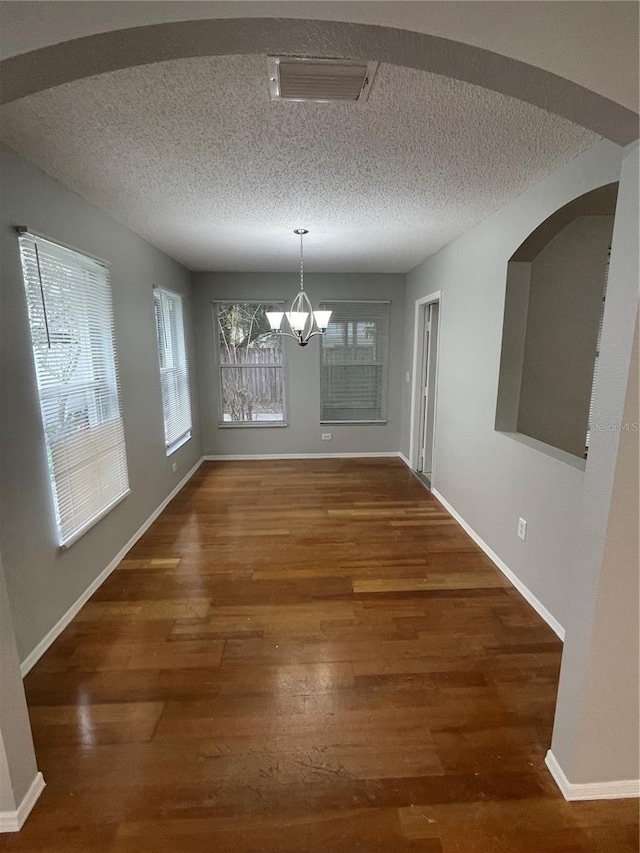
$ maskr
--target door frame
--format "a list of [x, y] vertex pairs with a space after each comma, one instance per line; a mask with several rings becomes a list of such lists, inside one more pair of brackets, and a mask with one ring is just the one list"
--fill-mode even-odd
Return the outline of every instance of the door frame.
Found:
[[436, 364], [435, 368], [434, 405], [433, 450], [431, 481], [431, 489], [435, 487], [436, 470], [437, 402], [439, 364], [439, 354], [442, 323], [442, 291], [436, 291], [428, 295], [417, 299], [414, 306], [414, 327], [412, 373], [409, 458], [410, 466], [414, 472], [418, 470], [420, 444], [422, 377], [423, 366], [421, 361], [424, 350], [424, 342], [427, 313], [425, 309], [429, 304], [438, 303], [439, 307], [438, 336], [436, 343]]

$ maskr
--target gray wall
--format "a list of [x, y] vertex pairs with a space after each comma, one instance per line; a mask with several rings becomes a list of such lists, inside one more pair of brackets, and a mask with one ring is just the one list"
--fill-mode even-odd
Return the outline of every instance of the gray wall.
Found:
[[[240, 455], [324, 453], [397, 452], [400, 440], [400, 425], [405, 276], [390, 274], [305, 274], [305, 288], [315, 308], [322, 299], [378, 299], [390, 301], [389, 364], [387, 409], [387, 423], [378, 425], [320, 425], [319, 380], [320, 376], [319, 339], [315, 337], [304, 349], [286, 338], [287, 427], [218, 427], [218, 373], [216, 368], [212, 301], [279, 300], [290, 302], [299, 287], [296, 273], [197, 273], [193, 275], [198, 368], [200, 380], [204, 454], [209, 455]], [[332, 441], [321, 441], [322, 432], [332, 433]]]
[[580, 216], [575, 219], [550, 241], [532, 262], [517, 430], [536, 439], [580, 457], [584, 457], [598, 328], [601, 314], [606, 265], [613, 227], [613, 216]]
[[21, 675], [2, 561], [0, 553], [0, 813], [16, 811], [36, 777], [37, 768], [24, 691]]
[[[1, 289], [0, 338], [0, 527], [6, 576], [20, 658], [24, 660], [202, 455], [198, 417], [196, 371], [192, 369], [195, 427], [192, 440], [168, 459], [165, 454], [161, 396], [153, 311], [152, 284], [190, 293], [190, 273], [151, 245], [3, 146], [0, 150], [3, 204], [0, 221]], [[122, 386], [122, 400], [131, 494], [66, 552], [58, 547], [39, 408], [15, 225], [22, 225], [111, 262], [116, 339]], [[186, 314], [188, 330], [192, 323], [190, 305], [187, 299]], [[196, 365], [189, 333], [192, 368]], [[173, 461], [178, 463], [178, 472], [171, 471]]]
[[[530, 439], [524, 441], [494, 430], [508, 260], [525, 238], [554, 211], [578, 195], [619, 178], [622, 148], [602, 141], [438, 252], [409, 274], [407, 292], [405, 371], [412, 365], [414, 305], [415, 299], [442, 290], [438, 398], [433, 485], [564, 627], [569, 621], [572, 606], [570, 585], [579, 505], [585, 471], [544, 450], [545, 446]], [[410, 391], [405, 385], [402, 451], [408, 456], [410, 435]], [[518, 516], [528, 520], [527, 541], [518, 540], [516, 533]], [[611, 466], [615, 459], [608, 450], [605, 464]]]
[[531, 275], [531, 262], [509, 261], [507, 268], [507, 272], [498, 393], [495, 429], [510, 432], [516, 432], [520, 400], [527, 327], [527, 321]]
[[[640, 510], [638, 495], [639, 450], [638, 437], [638, 333], [636, 324], [636, 339], [631, 361], [631, 370], [622, 422], [629, 430], [621, 432], [602, 567], [598, 583], [598, 597], [589, 646], [571, 650], [588, 657], [578, 737], [571, 737], [571, 744], [578, 747], [574, 754], [566, 755], [567, 743], [563, 742], [558, 731], [553, 746], [562, 757], [571, 780], [583, 782], [639, 778], [639, 762], [640, 701], [638, 677], [640, 667], [639, 606], [640, 594], [638, 556], [638, 521]], [[569, 673], [565, 670], [560, 701], [560, 715], [566, 698], [574, 704], [581, 691], [570, 690], [577, 672]], [[579, 634], [570, 639], [572, 646], [580, 643], [583, 638]], [[567, 686], [571, 692], [566, 696]]]
[[638, 423], [637, 349], [631, 352], [638, 310], [639, 253], [638, 238], [640, 227], [638, 206], [639, 150], [637, 142], [623, 160], [613, 237], [607, 301], [605, 306], [600, 365], [594, 400], [594, 424], [579, 505], [570, 596], [573, 603], [569, 617], [559, 687], [552, 750], [571, 783], [638, 778], [637, 680], [638, 676], [638, 432], [622, 430], [620, 425]]

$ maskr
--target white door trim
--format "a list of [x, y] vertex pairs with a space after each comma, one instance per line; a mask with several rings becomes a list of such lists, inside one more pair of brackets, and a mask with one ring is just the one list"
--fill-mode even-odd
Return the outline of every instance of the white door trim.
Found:
[[[418, 466], [418, 460], [417, 455], [420, 450], [420, 426], [419, 422], [420, 406], [420, 397], [422, 393], [421, 380], [422, 370], [420, 361], [423, 349], [424, 327], [424, 319], [425, 313], [422, 309], [429, 304], [439, 302], [439, 331], [442, 327], [442, 291], [437, 291], [415, 300], [414, 313], [414, 324], [413, 355], [411, 385], [410, 436], [409, 459], [411, 469], [416, 470]], [[437, 428], [437, 404], [434, 410], [434, 450], [432, 466], [432, 488], [435, 481], [436, 457], [435, 451]], [[439, 332], [436, 349], [436, 389], [437, 384], [440, 338]]]

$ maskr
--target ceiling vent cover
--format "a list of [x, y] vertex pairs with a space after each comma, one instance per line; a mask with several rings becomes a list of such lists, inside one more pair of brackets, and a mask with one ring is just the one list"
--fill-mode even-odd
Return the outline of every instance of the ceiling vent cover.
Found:
[[378, 63], [339, 59], [325, 59], [269, 56], [268, 61], [269, 83], [272, 100], [311, 101], [321, 102], [338, 101], [361, 102], [367, 101]]

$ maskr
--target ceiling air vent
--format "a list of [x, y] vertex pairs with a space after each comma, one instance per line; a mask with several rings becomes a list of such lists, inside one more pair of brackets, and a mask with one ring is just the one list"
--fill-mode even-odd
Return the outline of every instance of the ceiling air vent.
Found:
[[378, 63], [338, 59], [324, 59], [269, 56], [268, 61], [269, 83], [272, 100], [311, 101], [321, 102], [336, 101], [362, 102], [367, 101]]

